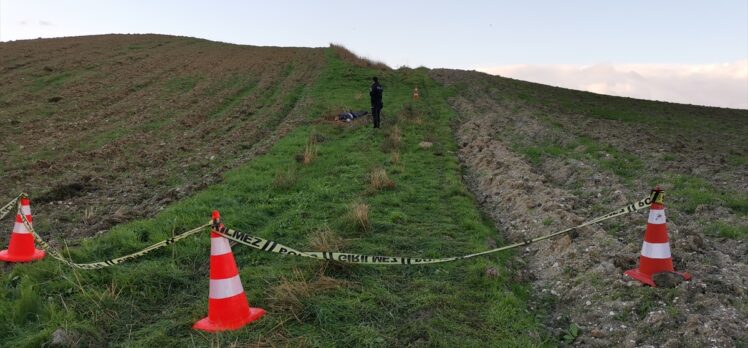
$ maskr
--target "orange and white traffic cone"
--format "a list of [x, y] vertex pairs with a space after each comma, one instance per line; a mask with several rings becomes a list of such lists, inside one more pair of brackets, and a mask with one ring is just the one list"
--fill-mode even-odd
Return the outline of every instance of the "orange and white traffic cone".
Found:
[[[208, 316], [200, 320], [193, 325], [194, 329], [212, 332], [238, 329], [260, 318], [265, 314], [265, 310], [260, 308], [250, 308], [242, 285], [232, 251], [228, 240], [219, 234], [212, 230], [211, 235], [210, 279]], [[214, 210], [213, 215], [214, 226], [221, 225], [219, 212]]]
[[21, 213], [25, 215], [27, 221], [31, 224], [32, 218], [29, 199], [25, 197], [21, 197], [21, 212], [17, 213], [13, 230], [11, 236], [8, 249], [0, 251], [0, 261], [11, 262], [28, 262], [41, 259], [45, 256], [45, 252], [35, 248], [34, 238], [23, 222]]
[[657, 273], [664, 272], [673, 272], [679, 274], [686, 280], [691, 280], [690, 274], [682, 272], [674, 272], [667, 227], [664, 206], [664, 192], [658, 187], [654, 191], [647, 225], [644, 238], [638, 269], [628, 270], [624, 274], [652, 287], [656, 286], [652, 276]]

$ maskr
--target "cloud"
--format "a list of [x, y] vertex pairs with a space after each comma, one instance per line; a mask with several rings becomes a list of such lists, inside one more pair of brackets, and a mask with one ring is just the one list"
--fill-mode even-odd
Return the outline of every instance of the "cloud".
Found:
[[[44, 20], [39, 20], [35, 22], [40, 26], [52, 26], [53, 24], [52, 22]], [[33, 21], [27, 20], [29, 19], [25, 19], [18, 22], [18, 25], [22, 26], [33, 25], [34, 25]]]
[[682, 103], [748, 109], [748, 59], [719, 64], [597, 64], [588, 66], [578, 65], [510, 65], [476, 69], [487, 73], [551, 85], [603, 94]]

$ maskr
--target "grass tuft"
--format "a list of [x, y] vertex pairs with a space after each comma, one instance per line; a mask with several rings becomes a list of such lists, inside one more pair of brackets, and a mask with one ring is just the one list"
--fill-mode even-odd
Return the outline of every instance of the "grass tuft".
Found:
[[393, 151], [397, 150], [401, 146], [403, 138], [402, 133], [399, 127], [396, 125], [389, 128], [386, 137], [382, 143], [382, 151], [385, 152]]
[[370, 174], [370, 183], [368, 191], [371, 193], [379, 191], [383, 189], [391, 189], [395, 187], [395, 182], [390, 179], [385, 169], [380, 167], [373, 169]]
[[391, 163], [394, 164], [398, 164], [400, 161], [400, 153], [396, 151], [393, 151], [391, 154]]
[[294, 268], [290, 277], [282, 276], [280, 282], [271, 289], [270, 296], [271, 309], [275, 312], [289, 312], [297, 318], [301, 315], [305, 307], [305, 302], [313, 296], [316, 296], [322, 293], [338, 289], [347, 285], [346, 281], [337, 279], [322, 275], [311, 281], [304, 276], [301, 270]]
[[314, 251], [321, 251], [338, 252], [342, 250], [345, 243], [343, 239], [327, 226], [324, 227], [316, 231], [309, 236], [309, 242], [310, 248]]
[[316, 159], [317, 155], [317, 145], [313, 142], [311, 141], [306, 144], [303, 156], [303, 161], [301, 162], [305, 165], [309, 165], [310, 164]]
[[347, 224], [357, 230], [362, 231], [370, 231], [369, 209], [369, 205], [363, 202], [355, 202], [349, 206], [348, 212], [345, 219]]

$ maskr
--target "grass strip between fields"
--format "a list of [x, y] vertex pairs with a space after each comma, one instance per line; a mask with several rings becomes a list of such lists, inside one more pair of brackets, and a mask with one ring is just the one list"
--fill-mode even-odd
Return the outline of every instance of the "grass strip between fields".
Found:
[[[49, 258], [36, 263], [3, 267], [0, 277], [0, 312], [7, 314], [0, 324], [3, 346], [40, 346], [60, 327], [74, 333], [78, 345], [151, 346], [186, 346], [262, 344], [305, 346], [534, 346], [547, 344], [547, 337], [527, 305], [529, 286], [512, 281], [512, 270], [506, 268], [508, 253], [446, 264], [400, 268], [355, 266], [267, 254], [238, 246], [233, 247], [244, 288], [252, 305], [268, 309], [269, 315], [241, 330], [212, 335], [192, 330], [191, 325], [207, 313], [209, 241], [207, 233], [166, 248], [133, 263], [95, 271], [75, 271]], [[450, 126], [454, 114], [445, 102], [446, 91], [427, 78], [425, 70], [380, 71], [357, 67], [339, 59], [329, 49], [327, 69], [317, 84], [306, 91], [314, 104], [309, 107], [309, 121], [278, 142], [270, 152], [237, 169], [224, 173], [224, 181], [165, 209], [154, 218], [128, 223], [64, 251], [76, 261], [98, 260], [131, 252], [176, 233], [204, 223], [214, 208], [220, 211], [225, 223], [255, 235], [310, 249], [329, 248], [364, 254], [435, 257], [487, 250], [486, 240], [501, 240], [492, 223], [481, 215], [476, 203], [464, 186]], [[385, 87], [384, 129], [374, 130], [363, 122], [342, 126], [320, 120], [343, 109], [368, 110], [367, 90], [372, 74], [378, 74]], [[422, 99], [416, 104], [409, 99], [414, 86], [420, 87]]]

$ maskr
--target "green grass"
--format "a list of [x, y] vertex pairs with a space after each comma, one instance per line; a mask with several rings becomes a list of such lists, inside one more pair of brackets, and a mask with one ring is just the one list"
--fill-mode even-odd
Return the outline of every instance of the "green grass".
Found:
[[221, 86], [224, 88], [233, 88], [238, 87], [235, 93], [231, 96], [225, 99], [223, 103], [212, 112], [212, 117], [222, 117], [227, 111], [231, 110], [252, 93], [258, 82], [250, 78], [243, 79], [237, 77], [237, 78], [227, 82], [226, 85]]
[[628, 181], [633, 180], [644, 167], [643, 162], [636, 156], [620, 151], [613, 146], [600, 143], [588, 137], [580, 137], [573, 141], [563, 146], [556, 143], [543, 143], [535, 145], [524, 145], [520, 140], [516, 139], [513, 143], [514, 150], [524, 155], [529, 162], [536, 166], [542, 164], [545, 158], [574, 158], [574, 159], [591, 161], [597, 165], [602, 169], [614, 174]]
[[75, 75], [67, 71], [46, 76], [43, 76], [35, 79], [31, 88], [32, 91], [37, 92], [49, 87], [59, 87]]
[[200, 76], [178, 76], [180, 77], [175, 77], [165, 82], [164, 88], [168, 94], [184, 93], [188, 92], [194, 88], [197, 84], [204, 77]]
[[748, 240], [748, 226], [744, 225], [732, 225], [719, 221], [708, 226], [706, 230], [707, 234], [719, 236], [734, 239], [739, 239]]
[[748, 195], [739, 193], [719, 192], [714, 186], [704, 179], [695, 176], [683, 175], [675, 175], [662, 178], [660, 182], [668, 182], [672, 187], [671, 191], [668, 195], [673, 199], [673, 207], [683, 210], [689, 214], [695, 212], [696, 208], [701, 205], [709, 205], [722, 204], [729, 208], [739, 215], [745, 216], [748, 212]]
[[730, 155], [727, 160], [728, 163], [732, 166], [748, 166], [748, 156]]
[[[269, 315], [241, 330], [213, 335], [192, 330], [190, 325], [207, 314], [209, 238], [205, 233], [133, 262], [97, 271], [73, 271], [48, 258], [41, 262], [12, 266], [0, 276], [0, 312], [8, 313], [0, 323], [0, 336], [4, 345], [17, 347], [38, 346], [47, 341], [54, 330], [62, 327], [78, 333], [81, 345], [146, 346], [197, 346], [265, 343], [296, 346], [536, 346], [549, 344], [546, 335], [527, 306], [529, 287], [511, 281], [511, 271], [505, 268], [508, 253], [444, 264], [419, 267], [386, 267], [327, 265], [315, 260], [279, 256], [237, 246], [233, 249], [251, 305], [268, 309]], [[163, 210], [155, 218], [125, 224], [66, 251], [77, 261], [92, 261], [129, 253], [172, 234], [205, 223], [213, 209], [220, 210], [227, 226], [301, 249], [309, 248], [309, 235], [327, 227], [348, 241], [346, 251], [369, 254], [439, 257], [485, 250], [485, 237], [501, 240], [489, 221], [481, 215], [473, 198], [464, 190], [450, 125], [455, 117], [445, 101], [445, 91], [426, 77], [422, 70], [378, 71], [356, 68], [339, 59], [329, 50], [327, 69], [318, 83], [305, 91], [317, 103], [309, 107], [310, 119], [343, 105], [368, 110], [368, 98], [356, 100], [355, 96], [368, 88], [371, 75], [378, 74], [385, 88], [384, 129], [376, 131], [369, 127], [303, 126], [290, 133], [263, 156], [224, 175], [224, 181]], [[276, 287], [319, 279], [321, 274], [340, 280], [342, 286], [300, 297], [298, 313], [280, 307]], [[346, 223], [347, 208], [355, 201], [369, 204], [370, 230], [362, 232]], [[367, 191], [369, 172], [374, 168], [385, 168], [396, 187], [372, 193]], [[398, 115], [406, 108], [413, 84], [422, 86], [422, 104], [407, 106], [427, 115], [420, 124]], [[395, 118], [402, 133], [399, 162], [392, 163], [390, 150], [381, 146]], [[295, 156], [302, 152], [312, 132], [322, 136], [316, 160], [307, 166], [296, 163]], [[441, 151], [422, 151], [417, 144], [427, 138], [443, 146]], [[486, 267], [497, 267], [499, 278], [486, 278]], [[291, 278], [296, 270], [302, 279]]]

